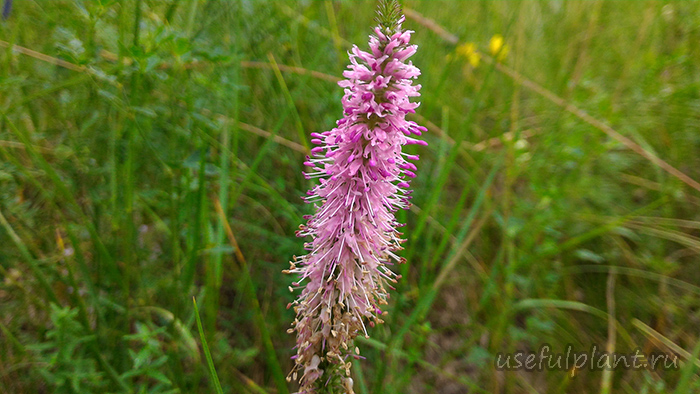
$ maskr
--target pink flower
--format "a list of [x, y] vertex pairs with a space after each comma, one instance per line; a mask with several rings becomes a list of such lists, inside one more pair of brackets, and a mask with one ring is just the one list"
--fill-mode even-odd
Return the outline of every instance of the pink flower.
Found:
[[369, 42], [370, 52], [364, 52], [354, 45], [350, 58], [351, 63], [339, 84], [346, 91], [342, 100], [344, 116], [334, 129], [321, 133], [312, 133], [314, 148], [304, 164], [311, 168], [306, 178], [319, 178], [320, 183], [308, 192], [307, 202], [315, 204], [317, 209], [313, 216], [305, 216], [309, 223], [301, 226], [296, 236], [312, 238], [304, 247], [309, 253], [302, 257], [295, 257], [288, 272], [300, 276], [293, 286], [304, 290], [293, 304], [297, 316], [289, 332], [297, 332], [295, 365], [288, 379], [299, 379], [302, 393], [311, 393], [327, 385], [339, 386], [351, 394], [350, 357], [359, 358], [359, 349], [353, 347], [353, 339], [360, 333], [367, 335], [366, 323], [371, 326], [382, 322], [383, 305], [387, 304], [387, 291], [399, 276], [388, 267], [404, 260], [396, 254], [403, 242], [394, 213], [399, 208], [406, 209], [411, 205], [408, 178], [415, 177], [416, 166], [406, 160], [417, 160], [418, 156], [402, 153], [402, 145], [427, 143], [411, 137], [427, 130], [406, 118], [406, 114], [413, 113], [420, 103], [411, 102], [410, 98], [419, 96], [420, 85], [413, 85], [413, 81], [421, 72], [407, 59], [415, 53], [417, 45], [408, 45], [412, 32], [400, 29], [405, 17], [397, 15], [391, 26], [379, 24]]

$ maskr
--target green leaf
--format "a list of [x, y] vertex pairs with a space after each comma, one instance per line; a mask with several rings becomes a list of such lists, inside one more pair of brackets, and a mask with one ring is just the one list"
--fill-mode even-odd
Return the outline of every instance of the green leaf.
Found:
[[193, 296], [193, 301], [196, 321], [203, 349], [207, 363], [208, 368], [210, 376], [211, 382], [217, 394], [223, 394], [219, 379], [215, 368], [205, 336], [202, 325], [196, 300]]

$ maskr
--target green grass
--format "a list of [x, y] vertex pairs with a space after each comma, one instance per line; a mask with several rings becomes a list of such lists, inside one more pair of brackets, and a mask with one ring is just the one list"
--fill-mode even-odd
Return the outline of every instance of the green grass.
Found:
[[[330, 129], [341, 115], [342, 90], [334, 83], [348, 62], [346, 52], [353, 43], [363, 48], [373, 25], [374, 3], [369, 1], [77, 0], [61, 1], [15, 1], [10, 17], [0, 28], [0, 393], [283, 393], [297, 390], [285, 378], [292, 365], [294, 338], [286, 333], [293, 319], [287, 287], [292, 280], [280, 272], [304, 249], [293, 233], [311, 209], [300, 198], [312, 184], [301, 176], [310, 133]], [[420, 48], [412, 60], [421, 70], [422, 102], [415, 120], [428, 126], [428, 147], [407, 148], [420, 155], [412, 209], [398, 215], [404, 226], [406, 265], [394, 267], [403, 276], [391, 299], [387, 321], [356, 342], [366, 359], [352, 364], [357, 393], [690, 393], [699, 392], [700, 310], [700, 68], [700, 2], [568, 1], [564, 2], [412, 1], [403, 4], [435, 24], [410, 13], [405, 25]], [[499, 372], [493, 367], [496, 353], [539, 348], [545, 342], [557, 353], [570, 343], [580, 352], [593, 346], [618, 352], [676, 352], [682, 361], [678, 370], [610, 371]], [[502, 34], [509, 49], [500, 64], [489, 55], [489, 39]], [[477, 68], [456, 48], [471, 41], [483, 56]]]

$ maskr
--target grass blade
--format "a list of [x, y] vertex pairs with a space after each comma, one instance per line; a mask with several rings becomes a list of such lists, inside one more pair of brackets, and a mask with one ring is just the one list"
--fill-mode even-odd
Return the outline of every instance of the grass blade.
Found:
[[211, 355], [205, 336], [202, 325], [197, 304], [195, 297], [193, 297], [193, 302], [197, 326], [202, 344], [203, 349], [207, 363], [208, 369], [210, 376], [211, 382], [217, 394], [223, 394], [223, 392]]

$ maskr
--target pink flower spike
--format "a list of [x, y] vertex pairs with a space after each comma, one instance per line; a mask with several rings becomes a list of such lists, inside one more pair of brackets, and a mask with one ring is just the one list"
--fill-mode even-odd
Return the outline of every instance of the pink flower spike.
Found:
[[315, 211], [297, 231], [297, 237], [311, 237], [304, 245], [307, 255], [294, 258], [286, 272], [298, 276], [292, 288], [302, 288], [301, 293], [293, 303], [296, 317], [289, 332], [296, 332], [296, 355], [292, 358], [295, 364], [288, 379], [299, 380], [299, 393], [339, 392], [353, 394], [349, 359], [362, 359], [352, 341], [359, 335], [369, 336], [368, 328], [381, 323], [389, 295], [387, 291], [401, 277], [390, 270], [394, 262], [406, 262], [398, 254], [404, 241], [398, 229], [403, 226], [395, 217], [395, 211], [410, 207], [410, 184], [403, 179], [415, 177], [416, 166], [406, 160], [418, 160], [419, 156], [402, 153], [404, 144], [428, 145], [425, 141], [411, 138], [426, 129], [406, 119], [406, 114], [415, 112], [418, 103], [410, 101], [412, 97], [419, 97], [420, 85], [414, 85], [414, 80], [421, 72], [408, 60], [416, 51], [416, 46], [409, 44], [411, 32], [402, 29], [403, 17], [397, 0], [380, 0], [378, 12], [378, 26], [369, 40], [369, 51], [362, 51], [355, 45], [349, 53], [350, 63], [339, 86], [344, 88], [343, 116], [332, 130], [321, 133], [312, 133], [312, 142], [318, 146], [312, 149], [312, 158], [306, 158], [304, 165], [311, 167], [305, 177], [320, 180], [307, 194], [305, 201], [314, 204]]

